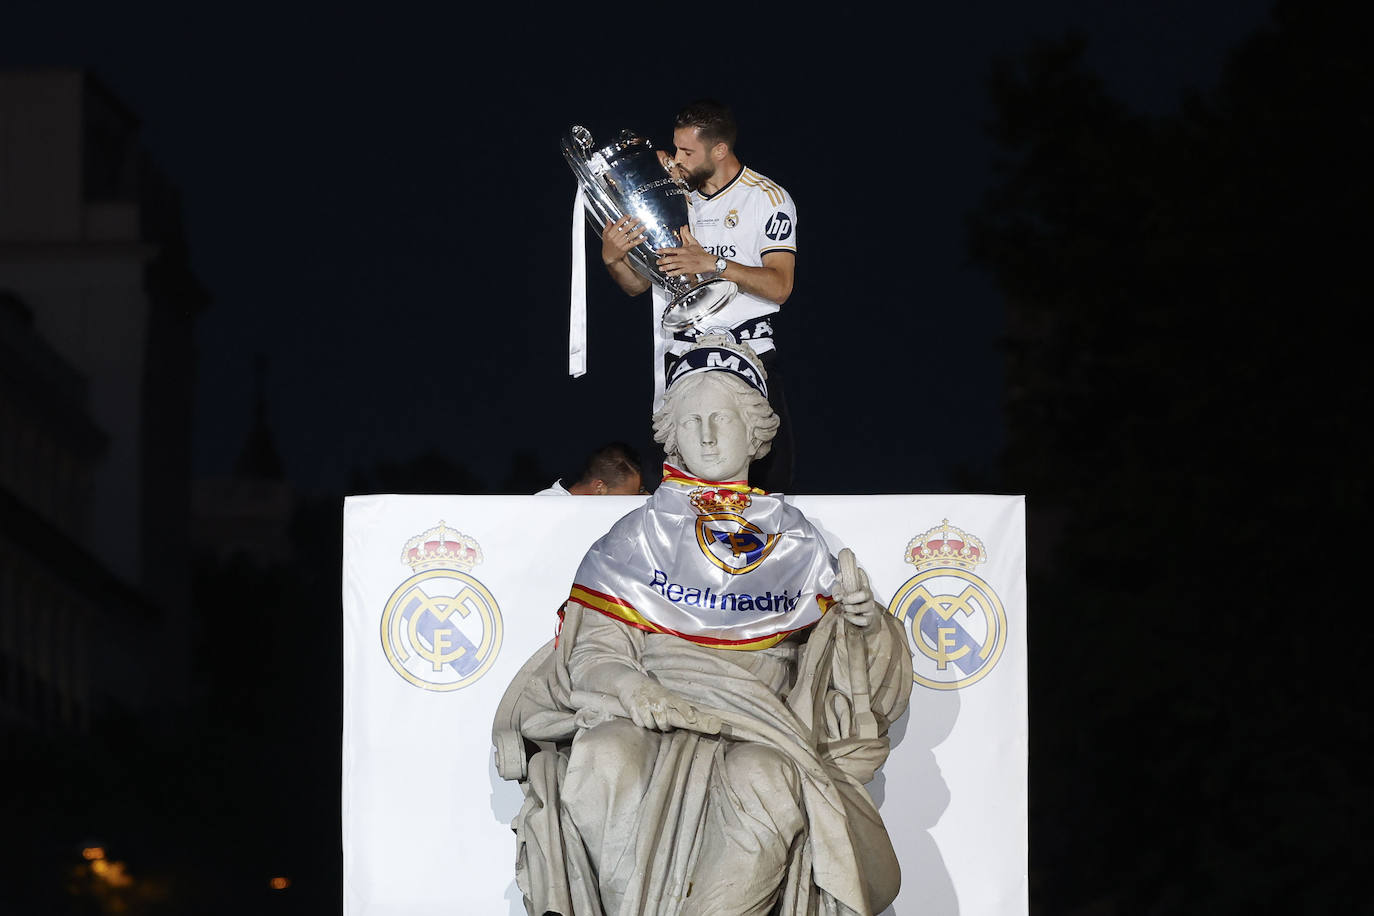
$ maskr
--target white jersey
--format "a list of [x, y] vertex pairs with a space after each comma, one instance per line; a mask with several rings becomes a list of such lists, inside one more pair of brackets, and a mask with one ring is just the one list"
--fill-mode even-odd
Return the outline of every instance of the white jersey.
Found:
[[[774, 252], [796, 252], [797, 222], [795, 203], [781, 186], [745, 166], [729, 184], [711, 196], [692, 191], [690, 212], [692, 233], [708, 252], [748, 267], [762, 267], [764, 255]], [[658, 285], [653, 286], [655, 344], [655, 410], [662, 401], [665, 356], [669, 353], [679, 354], [687, 349], [696, 335], [725, 329], [760, 353], [774, 349], [771, 316], [780, 310], [778, 304], [740, 290], [726, 307], [702, 322], [702, 326], [673, 335], [662, 329], [659, 320], [668, 302]]]

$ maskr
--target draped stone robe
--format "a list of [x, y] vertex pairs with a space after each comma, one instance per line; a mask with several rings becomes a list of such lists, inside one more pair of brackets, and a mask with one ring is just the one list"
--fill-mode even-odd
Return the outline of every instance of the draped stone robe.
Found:
[[[513, 826], [517, 837], [517, 880], [529, 913], [568, 916], [722, 913], [867, 914], [880, 912], [894, 900], [900, 883], [900, 867], [876, 807], [864, 786], [889, 754], [888, 727], [906, 708], [913, 683], [908, 643], [898, 620], [880, 612], [863, 634], [873, 711], [879, 726], [877, 739], [855, 738], [846, 622], [834, 611], [770, 649], [738, 652], [702, 646], [670, 634], [646, 632], [569, 601], [557, 644], [540, 665], [511, 687], [508, 723], [535, 748], [521, 784], [526, 798]], [[617, 698], [588, 689], [587, 672], [608, 661], [634, 666], [705, 713], [700, 730], [649, 731], [629, 722]]]

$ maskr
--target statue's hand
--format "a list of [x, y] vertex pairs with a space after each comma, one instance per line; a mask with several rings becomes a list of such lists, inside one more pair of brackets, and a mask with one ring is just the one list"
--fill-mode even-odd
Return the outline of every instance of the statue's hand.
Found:
[[621, 702], [634, 723], [643, 728], [666, 731], [678, 728], [690, 729], [698, 724], [698, 711], [684, 699], [652, 681], [646, 681], [620, 693]]
[[[845, 643], [848, 650], [849, 686], [853, 712], [853, 735], [860, 739], [874, 739], [878, 737], [878, 724], [871, 708], [870, 685], [867, 655], [863, 633], [874, 621], [876, 615], [883, 609], [872, 597], [868, 576], [858, 565], [852, 550], [846, 547], [841, 550], [838, 559], [839, 572], [837, 589], [841, 612], [848, 625], [845, 629]], [[874, 632], [883, 633], [881, 626]]]
[[868, 576], [862, 568], [855, 564], [839, 578], [837, 599], [840, 604], [840, 610], [846, 621], [860, 628], [866, 628], [872, 624], [876, 614], [883, 613], [883, 609], [872, 597]]

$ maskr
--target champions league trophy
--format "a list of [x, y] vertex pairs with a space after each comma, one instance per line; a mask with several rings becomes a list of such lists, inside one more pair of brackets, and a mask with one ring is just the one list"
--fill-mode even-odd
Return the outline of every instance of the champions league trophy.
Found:
[[638, 220], [644, 228], [645, 239], [628, 252], [628, 262], [635, 271], [665, 292], [669, 302], [662, 317], [662, 326], [670, 332], [682, 331], [723, 308], [737, 293], [737, 285], [712, 273], [669, 277], [656, 268], [656, 250], [681, 246], [679, 228], [689, 224], [689, 193], [684, 183], [668, 174], [656, 150], [648, 140], [624, 129], [616, 141], [594, 150], [592, 136], [585, 127], [573, 126], [561, 143], [562, 150], [583, 191], [588, 221], [599, 234], [606, 223], [628, 216]]

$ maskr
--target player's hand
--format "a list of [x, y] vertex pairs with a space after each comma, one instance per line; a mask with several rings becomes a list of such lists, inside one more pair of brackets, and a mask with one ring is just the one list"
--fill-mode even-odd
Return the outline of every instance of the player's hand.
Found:
[[624, 259], [629, 251], [645, 238], [644, 228], [640, 222], [632, 217], [623, 217], [617, 220], [608, 220], [602, 235], [603, 247], [602, 256], [604, 265], [608, 266]]
[[692, 234], [688, 226], [684, 226], [679, 230], [682, 244], [675, 248], [660, 249], [658, 253], [658, 263], [660, 272], [673, 276], [710, 273], [714, 271], [716, 257], [706, 250]]
[[647, 681], [625, 691], [620, 696], [621, 701], [632, 720], [639, 727], [661, 731], [667, 731], [678, 728], [689, 729], [696, 725], [699, 717], [696, 709], [683, 698], [652, 681]]

